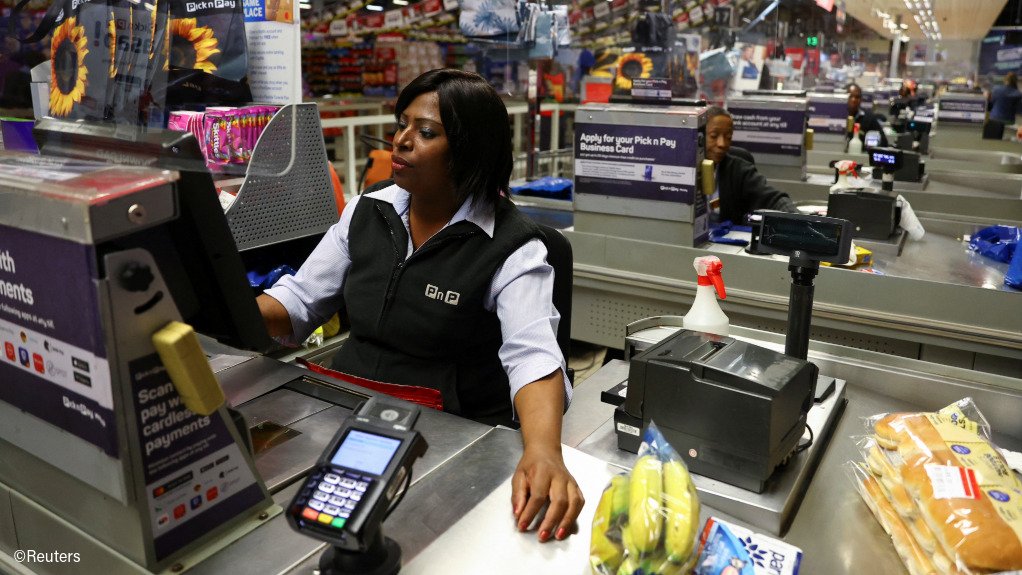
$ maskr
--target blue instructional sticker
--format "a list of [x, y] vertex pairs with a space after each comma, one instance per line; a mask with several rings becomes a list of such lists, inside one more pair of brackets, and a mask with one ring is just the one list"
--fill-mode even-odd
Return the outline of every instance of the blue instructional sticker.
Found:
[[956, 453], [966, 455], [971, 453], [971, 450], [967, 447], [963, 445], [957, 444], [952, 444], [951, 449]]

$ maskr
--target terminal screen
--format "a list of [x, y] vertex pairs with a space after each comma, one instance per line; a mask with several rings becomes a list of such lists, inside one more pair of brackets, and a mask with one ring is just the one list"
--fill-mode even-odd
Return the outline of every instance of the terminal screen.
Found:
[[839, 254], [842, 229], [841, 225], [822, 222], [780, 218], [765, 217], [763, 220], [760, 243], [777, 249], [794, 250], [800, 250], [820, 256], [835, 256]]
[[897, 162], [897, 158], [894, 154], [881, 152], [873, 152], [872, 157], [874, 164], [895, 165]]
[[351, 429], [335, 453], [330, 463], [335, 466], [377, 475], [382, 475], [401, 444], [401, 440]]

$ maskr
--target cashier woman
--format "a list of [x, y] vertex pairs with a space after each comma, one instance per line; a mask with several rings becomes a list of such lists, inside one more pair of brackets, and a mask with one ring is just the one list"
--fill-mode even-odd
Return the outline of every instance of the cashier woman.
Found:
[[344, 305], [350, 324], [350, 334], [334, 359], [333, 367], [348, 374], [383, 382], [439, 388], [446, 411], [489, 424], [520, 425], [524, 449], [511, 484], [513, 515], [519, 530], [527, 530], [544, 506], [549, 506], [538, 527], [539, 541], [567, 538], [584, 503], [582, 493], [563, 461], [560, 446], [562, 415], [572, 395], [555, 335], [560, 316], [552, 304], [553, 273], [536, 225], [520, 213], [506, 197], [512, 166], [512, 142], [507, 109], [497, 94], [480, 75], [444, 68], [422, 74], [402, 90], [396, 104], [397, 130], [393, 139], [393, 185], [353, 198], [295, 276], [282, 279], [257, 300], [271, 335], [301, 341]]
[[706, 130], [706, 157], [715, 163], [716, 190], [709, 202], [711, 220], [722, 221], [728, 220], [739, 225], [745, 224], [745, 215], [759, 209], [771, 209], [789, 212], [797, 211], [789, 195], [772, 188], [757, 170], [750, 154], [746, 150], [731, 149], [733, 122], [730, 114], [722, 108], [714, 106], [708, 108]]

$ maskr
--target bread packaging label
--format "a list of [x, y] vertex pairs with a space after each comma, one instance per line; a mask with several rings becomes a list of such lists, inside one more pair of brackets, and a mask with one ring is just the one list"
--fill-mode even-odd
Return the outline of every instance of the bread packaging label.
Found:
[[959, 426], [947, 417], [940, 414], [928, 414], [927, 417], [960, 464], [964, 467], [972, 468], [975, 472], [980, 485], [987, 486], [1000, 485], [1022, 489], [1022, 485], [999, 452], [989, 443], [973, 432]]
[[968, 499], [979, 499], [981, 495], [975, 472], [969, 468], [926, 463], [925, 468], [933, 490], [933, 497], [937, 499], [963, 498]]
[[936, 417], [943, 416], [942, 419], [970, 432], [974, 434], [979, 434], [979, 425], [975, 422], [966, 416], [959, 405], [959, 401], [940, 410], [937, 414], [932, 414]]

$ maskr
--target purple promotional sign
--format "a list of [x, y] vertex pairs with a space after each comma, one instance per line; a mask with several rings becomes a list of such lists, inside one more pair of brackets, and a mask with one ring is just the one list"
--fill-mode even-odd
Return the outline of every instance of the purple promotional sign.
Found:
[[203, 417], [186, 408], [158, 356], [153, 354], [130, 362], [132, 393], [141, 450], [147, 502], [150, 513], [157, 559], [163, 559], [262, 500], [262, 491], [219, 412]]
[[696, 129], [690, 128], [597, 124], [575, 124], [575, 194], [586, 193], [692, 204], [695, 192], [698, 133]]
[[0, 225], [0, 384], [0, 399], [99, 447], [112, 457], [118, 454], [116, 424], [114, 417], [109, 364], [107, 360], [95, 284], [94, 249], [87, 245]]
[[939, 118], [943, 120], [973, 123], [981, 123], [985, 120], [986, 114], [986, 101], [978, 99], [956, 99], [952, 96], [943, 96], [939, 102]]
[[848, 110], [847, 101], [821, 101], [810, 98], [808, 105], [808, 126], [818, 133], [839, 134], [846, 134]]
[[733, 142], [755, 154], [759, 153], [794, 156], [802, 156], [806, 116], [804, 112], [799, 110], [773, 110], [762, 108], [729, 107], [728, 111], [732, 114], [734, 126]]

